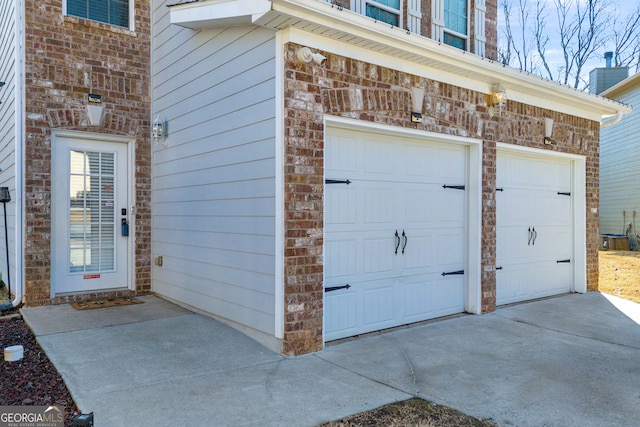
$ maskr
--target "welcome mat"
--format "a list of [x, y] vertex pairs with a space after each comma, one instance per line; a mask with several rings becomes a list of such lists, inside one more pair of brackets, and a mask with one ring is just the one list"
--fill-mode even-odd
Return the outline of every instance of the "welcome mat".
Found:
[[80, 302], [75, 302], [70, 304], [76, 309], [79, 310], [84, 310], [101, 308], [131, 305], [140, 304], [144, 302], [139, 300], [135, 298], [130, 298], [121, 297], [117, 298], [98, 300], [92, 300]]

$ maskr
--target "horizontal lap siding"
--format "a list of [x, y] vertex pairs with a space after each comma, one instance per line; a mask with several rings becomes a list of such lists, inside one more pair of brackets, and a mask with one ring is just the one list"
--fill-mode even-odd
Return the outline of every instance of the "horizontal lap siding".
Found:
[[168, 9], [163, 3], [155, 8], [153, 114], [168, 122], [168, 138], [154, 148], [154, 169], [153, 238], [154, 256], [163, 256], [163, 265], [153, 270], [154, 291], [222, 317], [270, 334], [275, 332], [275, 43], [274, 32], [254, 27], [236, 27], [196, 31], [169, 24]]
[[[15, 98], [18, 93], [18, 88], [16, 84], [16, 51], [17, 47], [16, 28], [16, 0], [0, 0], [0, 81], [5, 82], [4, 86], [0, 88], [0, 148], [0, 186], [9, 188], [13, 201], [7, 205], [7, 224], [9, 240], [9, 258], [13, 269], [12, 279], [16, 279], [15, 264], [17, 254], [15, 237], [16, 233], [15, 201], [16, 197], [16, 125]], [[7, 271], [6, 262], [0, 261], [0, 269], [3, 281], [7, 282]], [[1, 260], [7, 259], [5, 256], [1, 256]], [[2, 228], [0, 233], [4, 234], [4, 229]]]
[[[640, 216], [640, 186], [638, 186], [637, 178], [640, 174], [640, 145], [638, 141], [638, 134], [640, 130], [640, 111], [636, 111], [640, 103], [640, 86], [636, 86], [636, 88], [623, 96], [618, 100], [626, 104], [634, 106], [634, 111], [628, 115], [624, 116], [620, 123], [601, 129], [600, 166], [600, 233], [613, 234], [624, 233], [629, 222], [633, 223], [633, 210]], [[636, 226], [640, 226], [640, 222], [636, 220]]]

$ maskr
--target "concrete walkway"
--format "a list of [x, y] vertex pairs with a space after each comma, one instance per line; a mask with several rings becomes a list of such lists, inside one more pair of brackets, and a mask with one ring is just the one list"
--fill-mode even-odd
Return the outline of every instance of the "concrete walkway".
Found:
[[230, 426], [311, 426], [415, 396], [456, 408], [479, 418], [489, 418], [504, 426], [638, 426], [640, 410], [640, 305], [595, 293], [571, 295], [499, 309], [495, 314], [461, 317], [369, 336], [330, 346], [320, 353], [289, 359], [272, 352], [222, 323], [186, 310], [155, 297], [141, 297], [145, 304], [93, 310], [77, 311], [68, 305], [23, 309], [23, 315], [36, 334], [43, 349], [61, 373], [82, 412], [94, 412], [95, 424], [100, 427], [201, 425]]

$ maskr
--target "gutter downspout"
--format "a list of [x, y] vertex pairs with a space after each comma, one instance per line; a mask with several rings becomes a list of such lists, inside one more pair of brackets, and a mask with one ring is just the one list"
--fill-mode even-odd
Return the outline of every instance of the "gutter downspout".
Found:
[[618, 111], [615, 116], [611, 116], [606, 118], [600, 122], [600, 127], [602, 128], [610, 126], [615, 124], [619, 122], [622, 118], [624, 114], [622, 111]]

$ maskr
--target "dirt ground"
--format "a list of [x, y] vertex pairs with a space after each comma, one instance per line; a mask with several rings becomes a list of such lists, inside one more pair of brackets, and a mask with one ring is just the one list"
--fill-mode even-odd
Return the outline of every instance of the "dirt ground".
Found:
[[626, 251], [599, 251], [599, 291], [605, 293], [640, 303], [640, 252]]

